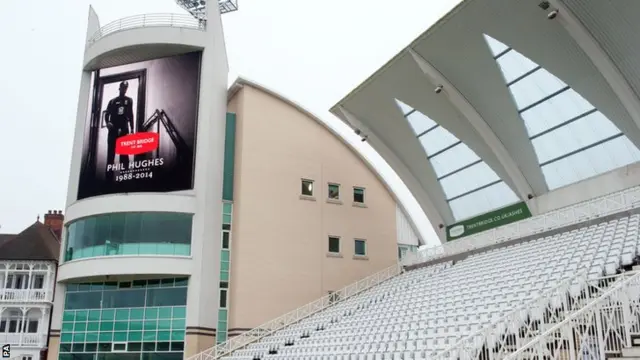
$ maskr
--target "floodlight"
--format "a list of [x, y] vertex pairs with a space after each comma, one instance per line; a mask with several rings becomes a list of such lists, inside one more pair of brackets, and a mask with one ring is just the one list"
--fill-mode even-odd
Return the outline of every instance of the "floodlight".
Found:
[[220, 13], [224, 14], [238, 10], [238, 0], [176, 0], [176, 2], [198, 20], [206, 20], [206, 11], [207, 3], [210, 2], [217, 1]]

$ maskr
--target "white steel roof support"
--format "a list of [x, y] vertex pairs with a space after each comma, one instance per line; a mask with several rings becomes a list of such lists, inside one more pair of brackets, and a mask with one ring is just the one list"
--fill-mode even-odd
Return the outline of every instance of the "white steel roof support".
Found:
[[[596, 40], [582, 23], [565, 4], [558, 0], [550, 0], [549, 4], [557, 10], [558, 14], [553, 21], [557, 21], [565, 28], [567, 32], [575, 41], [598, 70], [609, 85], [639, 129], [640, 129], [640, 100], [635, 93], [627, 81], [622, 75], [612, 60], [607, 54]], [[636, 146], [640, 148], [640, 138], [634, 134], [624, 133]]]
[[526, 200], [529, 195], [534, 195], [532, 188], [505, 147], [486, 122], [477, 111], [458, 90], [455, 86], [446, 79], [439, 71], [420, 55], [411, 49], [408, 49], [409, 53], [427, 78], [434, 84], [439, 84], [443, 87], [442, 94], [448, 98], [453, 106], [466, 118], [469, 123], [478, 133], [487, 145], [493, 152], [498, 160], [504, 168], [510, 179], [502, 179], [512, 187], [514, 191], [522, 200]]

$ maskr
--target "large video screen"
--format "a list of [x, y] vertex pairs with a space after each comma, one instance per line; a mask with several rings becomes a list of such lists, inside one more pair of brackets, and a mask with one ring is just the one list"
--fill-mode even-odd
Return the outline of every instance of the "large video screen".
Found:
[[84, 136], [82, 163], [78, 191], [78, 199], [108, 194], [146, 192], [165, 192], [192, 189], [193, 185], [200, 69], [201, 65], [201, 51], [157, 59], [97, 70], [92, 73], [91, 95]]

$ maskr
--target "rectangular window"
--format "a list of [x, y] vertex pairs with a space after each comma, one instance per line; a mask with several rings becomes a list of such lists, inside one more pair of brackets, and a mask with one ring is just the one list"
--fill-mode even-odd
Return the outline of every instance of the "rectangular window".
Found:
[[27, 325], [27, 332], [30, 333], [37, 333], [38, 331], [38, 321], [36, 320], [28, 320]]
[[[26, 278], [29, 276], [27, 275], [22, 274], [18, 274], [13, 277], [12, 276], [13, 281], [13, 285], [10, 284], [8, 287], [14, 289], [22, 289], [26, 288], [27, 283]], [[11, 278], [11, 275], [8, 277]]]
[[313, 181], [311, 180], [302, 179], [301, 182], [301, 194], [305, 196], [313, 196]]
[[18, 321], [16, 320], [9, 320], [9, 324], [8, 331], [10, 333], [17, 333], [18, 331]]
[[230, 235], [229, 231], [223, 231], [222, 238], [222, 249], [229, 249], [229, 239]]
[[32, 282], [32, 288], [35, 289], [43, 289], [44, 283], [44, 275], [35, 275]]
[[127, 348], [127, 344], [126, 342], [118, 343], [120, 342], [115, 342], [113, 343], [112, 344], [112, 352], [126, 352]]
[[339, 253], [340, 251], [340, 239], [339, 237], [329, 236], [328, 241], [328, 251], [331, 253]]
[[366, 241], [361, 239], [355, 239], [354, 243], [355, 245], [354, 253], [358, 256], [366, 256]]
[[219, 307], [222, 308], [226, 308], [227, 302], [227, 290], [225, 289], [221, 289], [220, 292]]
[[363, 204], [365, 201], [364, 194], [365, 196], [365, 189], [361, 187], [354, 187], [353, 192], [353, 199], [354, 203], [359, 203]]
[[339, 199], [340, 191], [340, 185], [336, 184], [329, 183], [328, 186], [328, 198], [331, 199], [337, 200]]

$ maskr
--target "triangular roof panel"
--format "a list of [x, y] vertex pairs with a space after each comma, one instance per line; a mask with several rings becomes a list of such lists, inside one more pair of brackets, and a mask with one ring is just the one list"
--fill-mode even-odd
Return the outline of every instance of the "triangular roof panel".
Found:
[[395, 100], [425, 151], [427, 158], [435, 172], [453, 214], [457, 221], [496, 209], [517, 202], [518, 198], [506, 183], [471, 149], [450, 132], [430, 118], [424, 114], [399, 100]]
[[564, 186], [640, 161], [640, 152], [618, 128], [589, 102], [560, 79], [512, 48], [485, 34], [485, 38], [504, 77], [505, 82], [524, 123], [549, 189], [551, 190]]

